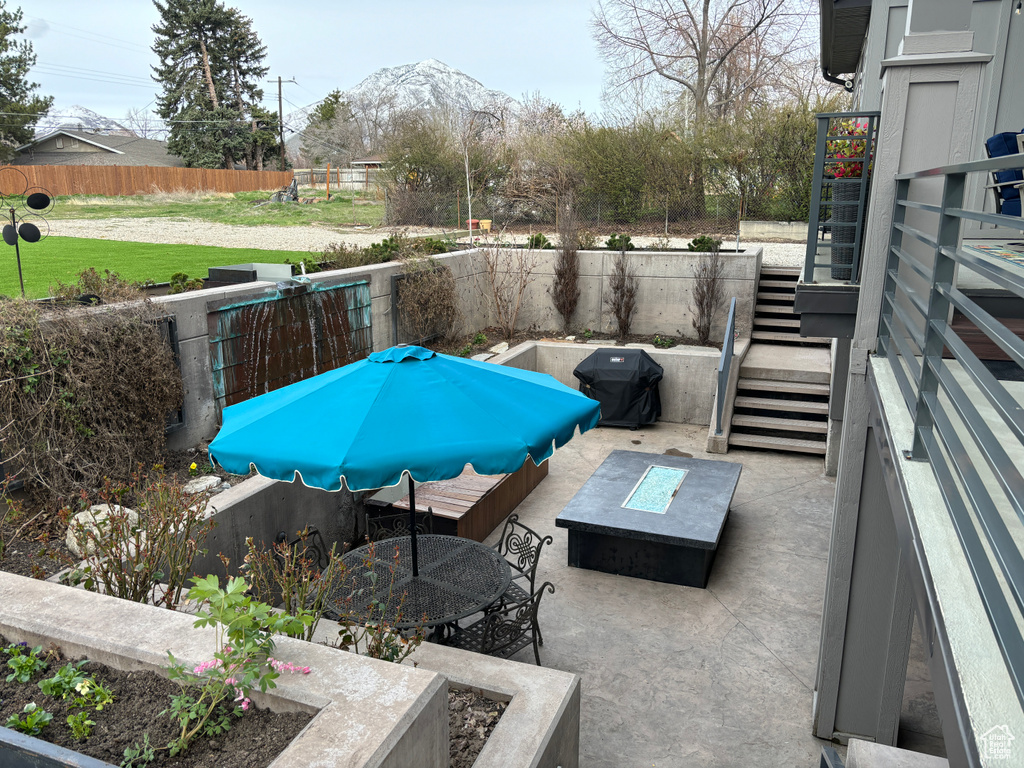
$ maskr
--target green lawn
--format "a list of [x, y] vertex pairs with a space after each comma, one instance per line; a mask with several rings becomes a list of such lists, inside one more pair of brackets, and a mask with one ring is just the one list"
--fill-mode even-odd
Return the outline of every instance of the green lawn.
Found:
[[[294, 226], [315, 224], [340, 227], [358, 224], [379, 226], [384, 214], [383, 202], [355, 195], [358, 205], [353, 203], [352, 193], [337, 193], [328, 201], [313, 204], [283, 203], [256, 204], [269, 199], [270, 192], [208, 193], [183, 193], [178, 192], [120, 197], [110, 197], [82, 195], [58, 197], [48, 219], [104, 219], [109, 218], [184, 217], [205, 221], [246, 226]], [[324, 197], [324, 190], [301, 189], [300, 197]]]
[[[131, 281], [167, 282], [174, 273], [183, 272], [192, 277], [207, 277], [209, 267], [245, 263], [283, 263], [286, 259], [295, 262], [309, 254], [302, 251], [285, 251], [170, 244], [155, 244], [66, 237], [48, 237], [37, 243], [20, 243], [22, 269], [27, 297], [39, 298], [49, 296], [49, 286], [59, 281], [67, 283], [76, 282], [78, 274], [91, 266], [101, 273], [108, 269]], [[1, 243], [3, 258], [0, 267], [0, 294], [15, 296], [20, 294], [15, 248]]]

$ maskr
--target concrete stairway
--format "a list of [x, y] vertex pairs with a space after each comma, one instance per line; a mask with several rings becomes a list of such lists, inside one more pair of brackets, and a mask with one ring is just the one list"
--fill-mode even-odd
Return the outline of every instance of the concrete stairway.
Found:
[[751, 346], [740, 369], [728, 441], [729, 445], [822, 455], [826, 453], [830, 383], [830, 350], [819, 346], [802, 346], [755, 342]]
[[752, 335], [752, 341], [782, 344], [798, 344], [804, 346], [829, 346], [832, 339], [824, 338], [801, 337], [799, 333], [800, 322], [799, 317], [794, 311], [795, 288], [800, 276], [800, 269], [795, 267], [762, 266], [756, 298]]

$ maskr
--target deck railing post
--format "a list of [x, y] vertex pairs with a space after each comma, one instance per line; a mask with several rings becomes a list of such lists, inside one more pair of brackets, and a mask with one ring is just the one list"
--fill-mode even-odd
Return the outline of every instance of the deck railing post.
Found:
[[824, 177], [824, 161], [826, 150], [828, 129], [830, 125], [830, 116], [818, 116], [817, 117], [817, 128], [811, 204], [809, 212], [809, 226], [803, 279], [805, 283], [813, 283], [815, 266], [819, 241], [819, 235], [823, 223], [821, 219], [821, 195]]
[[955, 260], [943, 254], [943, 247], [957, 249], [961, 219], [948, 213], [949, 209], [960, 209], [963, 203], [966, 173], [961, 172], [945, 175], [944, 180], [938, 229], [924, 332], [924, 345], [914, 427], [912, 458], [918, 460], [927, 460], [927, 451], [924, 442], [924, 437], [933, 430], [934, 422], [928, 401], [937, 394], [939, 387], [938, 373], [942, 364], [942, 356], [945, 345], [941, 328], [949, 323], [950, 303], [947, 297], [948, 291], [952, 288], [956, 265]]
[[893, 274], [898, 274], [900, 262], [899, 252], [903, 246], [903, 232], [899, 227], [905, 223], [906, 207], [900, 203], [908, 199], [910, 181], [906, 179], [901, 179], [896, 182], [889, 247], [886, 262], [886, 272], [883, 284], [883, 299], [881, 309], [881, 318], [878, 331], [878, 350], [881, 355], [887, 355], [889, 351], [890, 337], [889, 330], [893, 317], [892, 304], [895, 300], [896, 284]]

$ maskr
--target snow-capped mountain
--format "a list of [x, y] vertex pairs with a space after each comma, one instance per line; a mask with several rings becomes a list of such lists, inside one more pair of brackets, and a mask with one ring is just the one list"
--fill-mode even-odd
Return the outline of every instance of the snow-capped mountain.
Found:
[[118, 121], [101, 115], [79, 105], [73, 105], [68, 107], [56, 106], [52, 107], [47, 115], [35, 126], [35, 135], [40, 136], [58, 129], [80, 130], [103, 135], [133, 135], [132, 131]]
[[[383, 68], [371, 74], [354, 87], [342, 92], [342, 97], [357, 109], [374, 109], [392, 112], [407, 110], [425, 110], [445, 108], [516, 111], [520, 103], [504, 92], [488, 89], [476, 79], [434, 58], [412, 64]], [[320, 101], [285, 115], [285, 126], [296, 131], [302, 130], [308, 122], [308, 115]]]

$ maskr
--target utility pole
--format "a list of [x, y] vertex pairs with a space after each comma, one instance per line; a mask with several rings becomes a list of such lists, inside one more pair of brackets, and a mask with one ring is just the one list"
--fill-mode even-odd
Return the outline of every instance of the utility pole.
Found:
[[279, 116], [279, 132], [280, 152], [279, 171], [285, 171], [285, 149], [283, 129], [283, 98], [282, 87], [283, 83], [282, 78], [278, 75]]
[[277, 76], [279, 111], [279, 139], [280, 147], [279, 170], [284, 172], [285, 168], [285, 147], [283, 127], [283, 83], [297, 83], [295, 79], [283, 80], [281, 76]]

